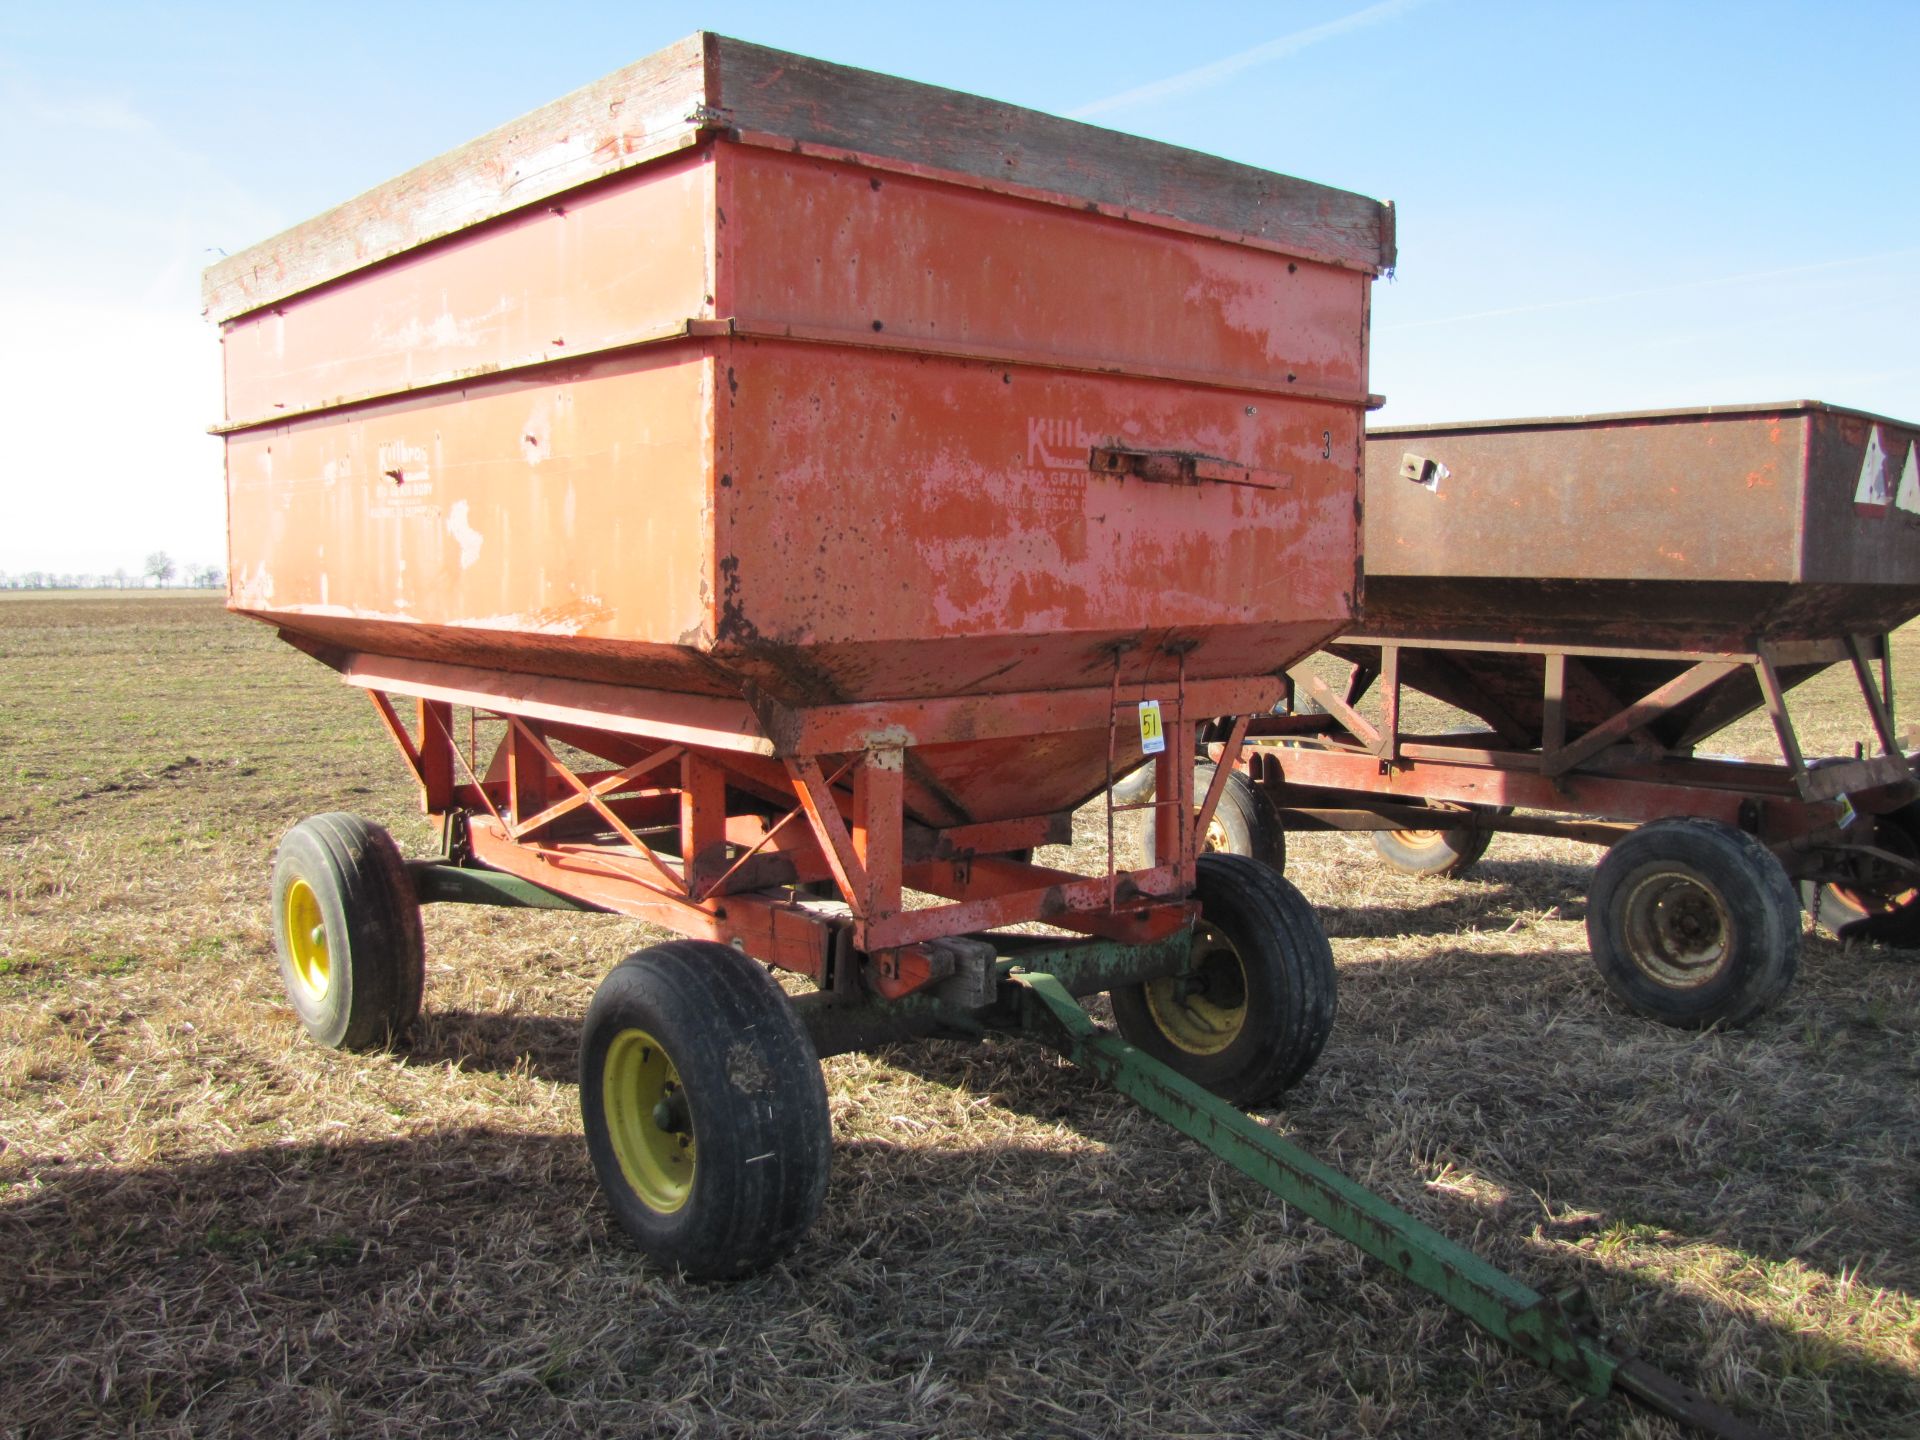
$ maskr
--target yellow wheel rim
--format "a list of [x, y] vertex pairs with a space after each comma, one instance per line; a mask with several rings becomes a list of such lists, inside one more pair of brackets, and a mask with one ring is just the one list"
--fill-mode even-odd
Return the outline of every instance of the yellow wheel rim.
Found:
[[324, 920], [317, 895], [306, 881], [296, 878], [286, 892], [283, 917], [288, 951], [295, 980], [315, 999], [324, 998], [331, 985], [331, 961]]
[[1246, 976], [1240, 958], [1228, 939], [1204, 924], [1196, 930], [1190, 967], [1185, 973], [1150, 980], [1144, 987], [1147, 1005], [1158, 1029], [1174, 1046], [1192, 1055], [1212, 1055], [1225, 1050], [1239, 1037], [1247, 1018]]
[[1202, 839], [1201, 850], [1206, 853], [1231, 852], [1231, 838], [1225, 826], [1217, 814], [1210, 820], [1206, 831]]
[[688, 1201], [697, 1164], [691, 1113], [676, 1067], [658, 1042], [644, 1030], [631, 1028], [618, 1033], [609, 1047], [603, 1075], [603, 1106], [610, 1142], [627, 1184], [648, 1208], [663, 1214], [674, 1212]]

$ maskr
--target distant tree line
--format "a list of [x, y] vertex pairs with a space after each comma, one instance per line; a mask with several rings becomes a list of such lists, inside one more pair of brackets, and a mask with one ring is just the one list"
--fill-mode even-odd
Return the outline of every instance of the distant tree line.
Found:
[[209, 564], [177, 564], [166, 552], [158, 551], [148, 556], [141, 571], [135, 575], [122, 566], [107, 574], [32, 570], [14, 573], [0, 572], [0, 590], [88, 589], [171, 588], [221, 588], [226, 574], [221, 566]]

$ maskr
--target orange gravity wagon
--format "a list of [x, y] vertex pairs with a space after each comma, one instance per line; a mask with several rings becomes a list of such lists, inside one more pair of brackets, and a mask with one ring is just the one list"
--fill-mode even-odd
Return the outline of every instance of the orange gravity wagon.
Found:
[[[283, 980], [307, 1030], [326, 1045], [372, 1045], [406, 1030], [422, 1003], [421, 900], [572, 906], [629, 914], [687, 937], [640, 952], [599, 987], [583, 1035], [582, 1108], [597, 1176], [620, 1221], [650, 1253], [698, 1274], [763, 1266], [796, 1241], [821, 1205], [830, 1141], [816, 1056], [890, 1034], [950, 1032], [989, 1010], [1015, 967], [1052, 974], [1075, 995], [1106, 989], [1133, 1045], [1238, 1104], [1268, 1100], [1312, 1065], [1333, 1021], [1332, 957], [1312, 912], [1283, 878], [1238, 857], [1197, 854], [1231, 764], [1195, 793], [1195, 727], [1270, 710], [1288, 667], [1349, 624], [1353, 607], [1371, 281], [1393, 261], [1391, 208], [1352, 194], [989, 101], [699, 34], [210, 269], [204, 299], [223, 336], [231, 603], [367, 692], [443, 829], [443, 856], [407, 863], [383, 830], [346, 814], [307, 819], [280, 846], [273, 899]], [[1069, 842], [1073, 812], [1150, 754], [1160, 763], [1153, 864], [1117, 868], [1109, 798], [1105, 870], [1082, 875], [1034, 862], [1034, 848]], [[819, 992], [790, 1004], [765, 966], [810, 978]]]

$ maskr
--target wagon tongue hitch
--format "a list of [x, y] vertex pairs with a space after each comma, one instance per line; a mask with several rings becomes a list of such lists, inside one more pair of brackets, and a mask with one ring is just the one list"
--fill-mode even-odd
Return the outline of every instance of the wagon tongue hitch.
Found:
[[1592, 1330], [1584, 1291], [1547, 1298], [1315, 1159], [1265, 1125], [1094, 1023], [1060, 980], [1049, 974], [1013, 969], [1009, 974], [1018, 1008], [1012, 1028], [1053, 1047], [1262, 1186], [1436, 1297], [1515, 1350], [1596, 1400], [1618, 1388], [1643, 1404], [1701, 1433], [1731, 1440], [1770, 1440], [1769, 1435], [1642, 1360], [1613, 1354]]

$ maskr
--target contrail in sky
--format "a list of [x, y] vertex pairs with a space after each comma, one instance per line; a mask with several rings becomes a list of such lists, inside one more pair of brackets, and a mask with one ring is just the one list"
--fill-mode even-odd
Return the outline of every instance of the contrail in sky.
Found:
[[1583, 307], [1694, 290], [1788, 277], [1920, 255], [1920, 246], [1768, 270], [1705, 278], [1615, 293], [1548, 301], [1471, 312], [1374, 328], [1375, 333], [1400, 332], [1477, 320]]
[[1165, 79], [1096, 100], [1066, 113], [1070, 118], [1081, 119], [1138, 104], [1147, 103], [1205, 87], [1245, 70], [1298, 52], [1321, 41], [1393, 18], [1427, 1], [1423, 0], [1382, 0], [1346, 16], [1287, 35]]

